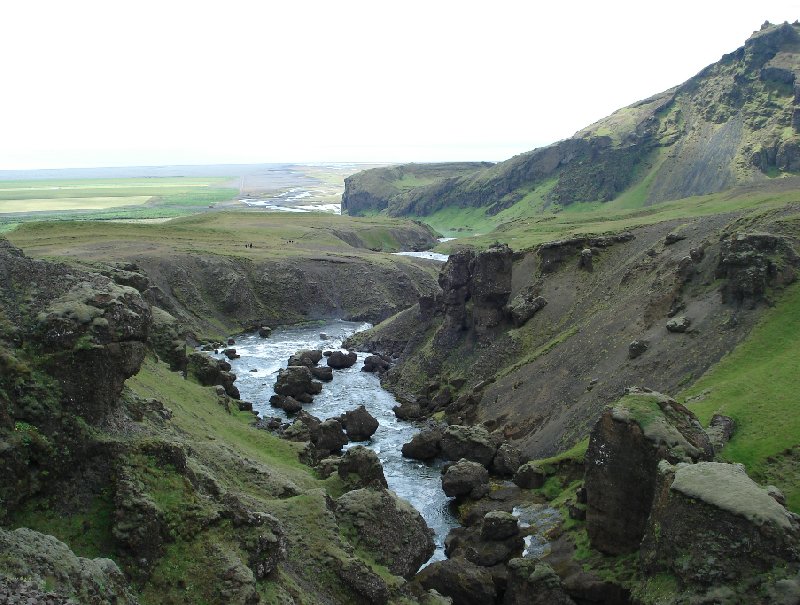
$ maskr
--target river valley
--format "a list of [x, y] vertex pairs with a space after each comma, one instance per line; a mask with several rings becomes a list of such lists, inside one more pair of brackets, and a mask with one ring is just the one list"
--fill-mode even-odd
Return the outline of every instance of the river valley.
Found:
[[[441, 489], [441, 461], [430, 464], [403, 458], [400, 451], [402, 444], [407, 442], [420, 430], [418, 426], [410, 422], [398, 420], [391, 409], [398, 404], [393, 395], [383, 389], [377, 376], [360, 371], [366, 354], [360, 353], [356, 364], [349, 368], [335, 371], [333, 381], [324, 384], [322, 392], [316, 396], [314, 402], [304, 407], [309, 413], [322, 419], [335, 417], [362, 404], [379, 421], [380, 426], [369, 442], [362, 443], [378, 453], [390, 489], [411, 503], [422, 515], [427, 523], [435, 532], [436, 550], [431, 561], [444, 559], [444, 540], [450, 530], [459, 524], [448, 508], [449, 500]], [[271, 407], [268, 402], [279, 368], [286, 367], [288, 358], [297, 351], [303, 349], [337, 349], [347, 336], [371, 326], [367, 323], [332, 321], [308, 327], [297, 327], [275, 330], [270, 338], [264, 339], [255, 334], [239, 336], [234, 346], [241, 357], [230, 362], [237, 377], [236, 384], [244, 400], [252, 402], [255, 410], [263, 417], [273, 416], [289, 419], [283, 410]]]

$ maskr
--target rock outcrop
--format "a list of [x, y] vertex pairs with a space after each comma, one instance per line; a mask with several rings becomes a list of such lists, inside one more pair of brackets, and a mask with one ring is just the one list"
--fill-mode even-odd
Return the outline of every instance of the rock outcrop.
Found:
[[[42, 534], [26, 528], [21, 528], [11, 531], [0, 529], [0, 552], [4, 553], [0, 560], [0, 577], [22, 578], [47, 584], [53, 592], [83, 603], [117, 603], [121, 605], [136, 605], [138, 601], [129, 589], [124, 575], [113, 561], [106, 559], [89, 559], [78, 557], [62, 542], [51, 536]], [[5, 602], [13, 603], [22, 601], [10, 600]]]
[[238, 389], [235, 385], [236, 375], [230, 372], [231, 366], [227, 361], [215, 359], [203, 353], [196, 352], [189, 354], [187, 361], [187, 373], [195, 378], [201, 385], [208, 386], [222, 386], [226, 395], [237, 400], [241, 397]]
[[587, 497], [586, 521], [588, 534], [593, 547], [605, 553], [619, 554], [637, 551], [643, 535], [656, 489], [657, 468], [661, 460], [672, 462], [694, 462], [712, 459], [713, 450], [706, 434], [693, 414], [683, 406], [660, 393], [631, 389], [628, 394], [604, 412], [592, 431], [586, 457], [585, 485]]
[[800, 263], [800, 258], [785, 238], [768, 233], [735, 233], [723, 241], [716, 273], [717, 277], [725, 279], [722, 289], [723, 299], [731, 303], [753, 305], [764, 299], [768, 288], [784, 286], [796, 280], [796, 268]]
[[456, 463], [450, 466], [442, 476], [442, 487], [446, 495], [450, 497], [467, 497], [473, 499], [479, 499], [489, 492], [489, 474], [485, 467], [480, 464], [462, 458]]
[[321, 392], [322, 388], [322, 384], [313, 380], [313, 376], [309, 368], [305, 366], [291, 366], [279, 370], [278, 377], [274, 389], [278, 395], [292, 397], [302, 403], [311, 403], [313, 397]]
[[437, 561], [428, 566], [418, 574], [415, 580], [427, 590], [435, 590], [445, 596], [452, 598], [453, 602], [465, 605], [484, 605], [495, 602], [497, 591], [492, 575], [487, 569], [474, 564], [462, 558], [452, 558], [442, 561]]
[[407, 443], [403, 444], [401, 452], [404, 457], [420, 460], [432, 460], [441, 454], [441, 447], [442, 431], [437, 428], [424, 430], [418, 433]]
[[478, 463], [488, 468], [498, 451], [499, 441], [494, 437], [482, 426], [468, 426], [452, 425], [447, 427], [443, 433], [441, 443], [442, 455], [449, 460], [467, 459]]
[[685, 584], [698, 586], [734, 586], [746, 579], [800, 560], [800, 524], [797, 516], [789, 512], [771, 496], [768, 490], [758, 486], [749, 478], [741, 465], [706, 462], [672, 465], [664, 461], [659, 465], [652, 511], [642, 545], [640, 557], [643, 570], [650, 574], [664, 572], [675, 575]]
[[[370, 449], [360, 446], [354, 446], [346, 451], [337, 465], [337, 474], [346, 481], [353, 482], [359, 487], [388, 488], [382, 466], [376, 453]], [[357, 481], [353, 481], [352, 475], [357, 475]]]
[[379, 427], [379, 422], [366, 409], [364, 405], [362, 405], [353, 410], [346, 411], [339, 419], [350, 441], [365, 441], [369, 440]]
[[407, 503], [388, 490], [367, 488], [348, 492], [336, 500], [335, 513], [339, 523], [351, 527], [355, 535], [355, 544], [372, 554], [376, 561], [386, 566], [392, 573], [408, 578], [415, 574], [421, 565], [429, 559], [434, 551], [433, 533], [419, 513]]

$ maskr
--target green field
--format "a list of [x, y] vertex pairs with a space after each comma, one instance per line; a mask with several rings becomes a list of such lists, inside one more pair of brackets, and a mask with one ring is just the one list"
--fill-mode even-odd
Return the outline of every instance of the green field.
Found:
[[88, 220], [167, 218], [186, 214], [235, 197], [238, 190], [220, 187], [228, 179], [222, 178], [156, 177], [151, 178], [95, 179], [4, 181], [0, 181], [0, 232], [8, 229], [8, 225], [32, 220], [77, 218]]
[[722, 459], [744, 464], [750, 474], [762, 483], [774, 483], [784, 490], [789, 508], [800, 512], [800, 462], [795, 448], [800, 444], [800, 417], [797, 413], [798, 395], [800, 391], [800, 284], [795, 284], [786, 291], [754, 330], [748, 339], [724, 358], [681, 396], [706, 426], [715, 412], [735, 419], [737, 427], [732, 439], [722, 451]]

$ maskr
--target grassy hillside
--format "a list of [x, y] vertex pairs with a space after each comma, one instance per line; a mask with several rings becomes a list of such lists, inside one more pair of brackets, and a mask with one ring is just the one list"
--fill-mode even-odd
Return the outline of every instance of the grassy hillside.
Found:
[[795, 284], [778, 299], [774, 308], [769, 310], [747, 340], [740, 345], [680, 396], [706, 425], [715, 413], [731, 416], [736, 422], [736, 433], [720, 454], [724, 460], [743, 463], [750, 474], [763, 483], [772, 483], [784, 490], [789, 507], [800, 512], [800, 417], [797, 413], [797, 395], [800, 390], [800, 285]]
[[[677, 219], [688, 219], [747, 210], [767, 211], [800, 201], [800, 178], [793, 177], [773, 180], [762, 184], [739, 187], [728, 191], [648, 206], [627, 207], [632, 205], [629, 197], [605, 204], [597, 203], [575, 204], [558, 212], [542, 211], [536, 199], [521, 202], [494, 216], [488, 216], [483, 208], [448, 208], [421, 219], [447, 236], [459, 238], [458, 241], [441, 243], [436, 250], [446, 251], [462, 244], [482, 249], [497, 241], [504, 243], [517, 250], [529, 248], [544, 242], [581, 235], [621, 231], [639, 226], [650, 225]], [[450, 230], [445, 229], [446, 224], [454, 225]]]

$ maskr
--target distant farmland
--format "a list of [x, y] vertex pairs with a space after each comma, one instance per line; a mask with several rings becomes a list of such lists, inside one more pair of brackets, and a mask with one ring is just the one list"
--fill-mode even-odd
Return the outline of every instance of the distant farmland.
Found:
[[158, 177], [150, 178], [35, 180], [0, 181], [0, 225], [44, 218], [125, 219], [148, 218], [166, 218], [187, 214], [209, 205], [233, 199], [239, 192], [235, 189], [220, 187], [229, 179], [217, 177], [202, 178], [192, 177]]

